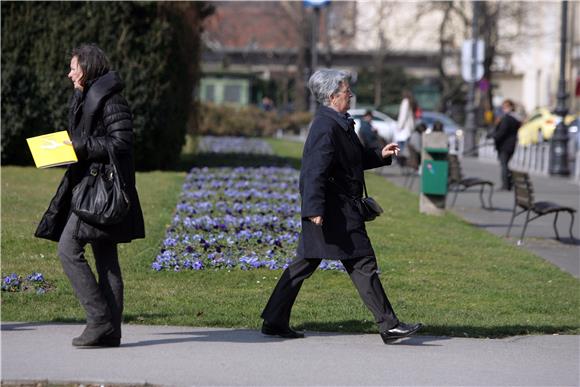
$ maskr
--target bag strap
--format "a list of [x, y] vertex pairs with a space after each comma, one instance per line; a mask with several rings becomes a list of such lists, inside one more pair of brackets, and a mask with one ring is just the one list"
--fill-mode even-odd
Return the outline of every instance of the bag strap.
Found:
[[125, 189], [126, 186], [122, 175], [119, 170], [120, 170], [117, 158], [112, 149], [112, 146], [108, 135], [105, 135], [105, 143], [109, 157], [109, 161], [113, 166], [118, 179], [122, 188]]

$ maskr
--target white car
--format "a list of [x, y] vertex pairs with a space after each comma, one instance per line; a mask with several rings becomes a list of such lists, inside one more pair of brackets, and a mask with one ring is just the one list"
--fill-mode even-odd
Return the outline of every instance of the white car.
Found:
[[[379, 136], [383, 138], [388, 144], [393, 141], [394, 136], [397, 126], [397, 122], [386, 114], [376, 110], [372, 110], [373, 118], [371, 122], [372, 127], [376, 129]], [[355, 130], [358, 135], [359, 129], [360, 131], [361, 120], [363, 116], [368, 109], [352, 109], [347, 112], [351, 115], [355, 122]]]
[[432, 132], [433, 125], [436, 121], [440, 121], [443, 125], [443, 131], [447, 134], [449, 142], [449, 153], [458, 155], [461, 157], [464, 151], [464, 139], [462, 127], [448, 116], [442, 113], [430, 111], [423, 111], [421, 117], [417, 123], [423, 123], [427, 128], [427, 133]]

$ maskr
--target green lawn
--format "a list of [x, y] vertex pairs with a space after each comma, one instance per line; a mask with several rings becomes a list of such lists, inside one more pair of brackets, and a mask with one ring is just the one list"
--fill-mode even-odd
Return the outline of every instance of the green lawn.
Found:
[[[379, 260], [382, 281], [400, 318], [405, 321], [420, 321], [426, 324], [423, 334], [481, 337], [492, 337], [532, 333], [580, 333], [580, 281], [529, 253], [506, 243], [502, 239], [470, 226], [455, 216], [432, 217], [418, 214], [418, 196], [391, 184], [379, 176], [368, 173], [368, 188], [385, 209], [385, 214], [367, 226]], [[126, 291], [125, 321], [130, 323], [257, 328], [261, 323], [259, 314], [282, 271], [214, 271], [154, 272], [150, 268], [173, 212], [185, 174], [181, 172], [138, 173], [137, 182], [146, 222], [147, 238], [121, 246], [120, 252]], [[63, 169], [39, 170], [34, 168], [2, 167], [2, 241], [2, 275], [14, 272], [25, 275], [38, 270], [57, 287], [45, 295], [2, 292], [2, 321], [83, 321], [83, 314], [62, 271], [56, 253], [56, 244], [33, 238], [36, 225], [54, 192]], [[318, 272], [306, 281], [293, 311], [292, 325], [309, 330], [362, 332], [377, 332], [372, 317], [362, 304], [347, 275], [342, 272]], [[291, 158], [291, 165], [299, 165], [302, 145], [278, 140], [269, 140], [278, 155]]]

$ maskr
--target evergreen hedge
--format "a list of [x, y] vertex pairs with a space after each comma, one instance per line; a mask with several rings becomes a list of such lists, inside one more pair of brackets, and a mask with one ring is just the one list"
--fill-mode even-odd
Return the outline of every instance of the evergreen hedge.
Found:
[[123, 94], [133, 109], [136, 140], [136, 165], [141, 170], [172, 168], [177, 162], [184, 140], [188, 118], [195, 122], [190, 116], [192, 90], [199, 76], [199, 64], [201, 20], [212, 12], [212, 6], [202, 2], [186, 3], [160, 2], [1, 2], [1, 17], [2, 135], [1, 143], [3, 164], [32, 164], [32, 159], [25, 142], [26, 137], [66, 129], [68, 99], [72, 91], [72, 85], [68, 77], [71, 49], [85, 42], [96, 42], [107, 54], [114, 69], [119, 72], [126, 85]]
[[210, 103], [204, 103], [200, 104], [201, 115], [199, 120], [196, 124], [196, 130], [189, 128], [188, 132], [203, 135], [226, 136], [259, 137], [272, 136], [276, 133], [278, 129], [293, 133], [298, 134], [302, 128], [307, 127], [313, 118], [312, 114], [308, 112], [299, 112], [280, 114], [275, 111], [264, 111], [255, 106], [249, 106], [237, 107], [225, 105], [217, 105]]

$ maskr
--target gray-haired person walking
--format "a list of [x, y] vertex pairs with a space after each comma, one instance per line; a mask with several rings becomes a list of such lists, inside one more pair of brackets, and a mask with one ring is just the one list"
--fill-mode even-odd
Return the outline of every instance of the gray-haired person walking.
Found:
[[261, 316], [264, 320], [261, 333], [288, 338], [302, 338], [303, 334], [290, 328], [289, 322], [292, 308], [304, 280], [311, 276], [323, 259], [340, 259], [363, 300], [372, 313], [379, 327], [380, 335], [385, 343], [413, 334], [421, 328], [422, 324], [405, 324], [398, 319], [385, 293], [377, 273], [377, 261], [367, 233], [362, 215], [357, 209], [353, 198], [362, 198], [364, 179], [364, 170], [392, 164], [392, 155], [397, 155], [400, 149], [396, 143], [389, 144], [382, 148], [370, 149], [363, 147], [354, 130], [354, 122], [347, 113], [353, 95], [349, 86], [349, 73], [331, 69], [324, 69], [314, 72], [309, 81], [309, 89], [321, 105], [314, 118], [304, 147], [299, 185], [302, 202], [301, 207], [302, 228], [297, 249], [297, 259], [291, 263], [281, 276]]
[[[86, 313], [87, 324], [83, 333], [72, 341], [73, 346], [92, 346], [115, 347], [120, 346], [123, 305], [123, 284], [117, 249], [117, 243], [126, 243], [145, 236], [143, 217], [135, 185], [135, 171], [133, 159], [133, 143], [132, 114], [127, 102], [120, 94], [124, 86], [117, 72], [109, 70], [109, 63], [103, 51], [94, 44], [84, 44], [72, 50], [69, 77], [74, 87], [69, 109], [69, 133], [78, 161], [68, 167], [54, 196], [36, 231], [35, 236], [58, 242], [58, 254], [65, 272], [75, 293]], [[89, 173], [93, 177], [109, 163], [109, 150], [116, 157], [118, 171], [125, 184], [125, 191], [129, 197], [130, 207], [128, 214], [118, 223], [107, 225], [94, 224], [78, 217], [71, 209], [73, 190]], [[85, 258], [85, 247], [88, 243], [92, 246], [98, 277], [96, 278]]]

